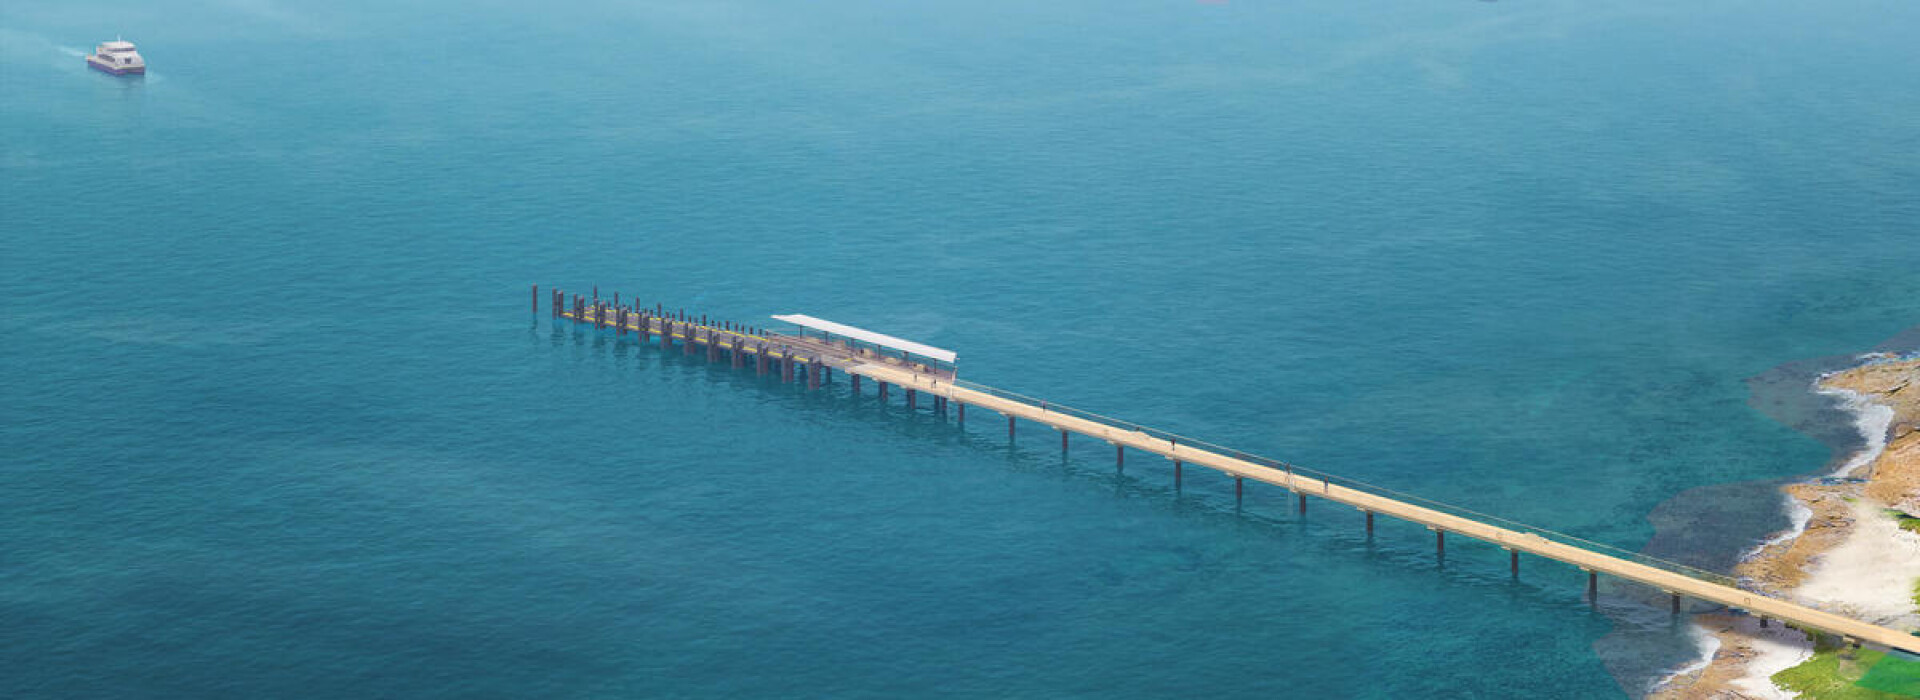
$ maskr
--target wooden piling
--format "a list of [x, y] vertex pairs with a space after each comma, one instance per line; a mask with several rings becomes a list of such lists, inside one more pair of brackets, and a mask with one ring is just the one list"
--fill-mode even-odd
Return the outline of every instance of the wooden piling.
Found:
[[[1116, 444], [1116, 466], [1117, 470], [1124, 470], [1124, 446], [1122, 445]], [[1063, 431], [1063, 438], [1065, 434]]]
[[913, 389], [906, 389], [906, 404], [910, 411], [916, 408], [917, 396], [917, 391]]
[[1370, 538], [1374, 535], [1375, 523], [1375, 513], [1372, 511], [1365, 511], [1365, 525], [1366, 535]]
[[1519, 577], [1520, 556], [1518, 551], [1514, 550], [1509, 550], [1510, 558], [1510, 572], [1512, 577], [1517, 578]]
[[1303, 493], [1296, 492], [1298, 503], [1298, 514], [1304, 516], [1307, 511], [1307, 496]]
[[1436, 539], [1436, 551], [1439, 558], [1444, 558], [1445, 554], [1445, 530], [1435, 529]]
[[534, 284], [532, 288], [532, 313], [537, 314], [539, 306], [538, 285]]
[[1588, 570], [1588, 581], [1587, 592], [1590, 600], [1597, 602], [1597, 572]]
[[1176, 490], [1180, 489], [1182, 485], [1183, 473], [1183, 462], [1176, 460], [1174, 462], [1174, 478]]

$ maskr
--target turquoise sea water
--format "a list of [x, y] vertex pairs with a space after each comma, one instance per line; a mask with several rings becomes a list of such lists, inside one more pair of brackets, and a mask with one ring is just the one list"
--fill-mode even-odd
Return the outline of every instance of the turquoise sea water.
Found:
[[[1809, 376], [1919, 324], [1919, 86], [1914, 3], [1413, 3], [984, 2], [108, 3], [22, 1], [0, 6], [0, 697], [1622, 697], [1695, 655], [1683, 625], [1635, 587], [1609, 584], [1590, 608], [1577, 570], [1529, 559], [1516, 583], [1497, 548], [1456, 540], [1439, 566], [1423, 528], [1384, 520], [1370, 543], [1356, 513], [1321, 503], [1300, 519], [1280, 492], [1256, 487], [1236, 510], [1230, 480], [1192, 469], [1177, 493], [1167, 464], [1136, 457], [1118, 474], [1104, 445], [1061, 456], [1052, 434], [978, 419], [966, 428], [833, 388], [819, 395], [529, 316], [528, 285], [602, 289], [745, 321], [800, 311], [958, 349], [965, 377], [1626, 547], [1718, 568], [1785, 522], [1770, 483], [1815, 470], [1855, 441], [1843, 418], [1803, 392]], [[153, 73], [121, 80], [85, 71], [80, 55], [117, 33], [139, 42]]]

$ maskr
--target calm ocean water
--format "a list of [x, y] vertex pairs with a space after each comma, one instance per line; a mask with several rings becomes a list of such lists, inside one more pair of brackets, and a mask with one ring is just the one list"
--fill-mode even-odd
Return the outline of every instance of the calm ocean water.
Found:
[[[1694, 655], [1684, 627], [1627, 585], [1590, 609], [1577, 570], [1530, 559], [1513, 582], [1497, 548], [1459, 541], [1438, 566], [1423, 528], [1385, 521], [1369, 543], [1356, 513], [1322, 503], [1298, 519], [1280, 492], [1256, 487], [1236, 512], [1230, 480], [1192, 470], [1177, 494], [1167, 464], [1138, 458], [1116, 475], [1104, 445], [1061, 457], [1050, 432], [955, 425], [834, 390], [817, 395], [528, 316], [528, 284], [600, 289], [743, 320], [805, 312], [958, 349], [965, 377], [1596, 539], [1724, 569], [1742, 547], [1786, 523], [1768, 482], [1815, 470], [1852, 441], [1843, 420], [1800, 391], [1811, 373], [1919, 324], [1919, 79], [1913, 2], [1500, 3], [890, 2], [9, 2], [0, 11], [0, 623], [0, 695], [12, 698], [259, 697], [1622, 697]], [[117, 33], [140, 43], [153, 74], [133, 81], [89, 73], [79, 56]]]

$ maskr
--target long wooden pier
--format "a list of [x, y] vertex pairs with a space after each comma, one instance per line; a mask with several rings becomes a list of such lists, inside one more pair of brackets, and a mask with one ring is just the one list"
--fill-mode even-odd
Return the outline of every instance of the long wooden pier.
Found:
[[[1377, 513], [1423, 525], [1435, 533], [1436, 548], [1443, 555], [1447, 535], [1465, 536], [1508, 550], [1513, 573], [1518, 575], [1521, 552], [1570, 564], [1588, 573], [1587, 595], [1597, 597], [1600, 573], [1640, 583], [1670, 594], [1677, 613], [1683, 596], [1720, 604], [1759, 616], [1838, 636], [1856, 645], [1863, 643], [1920, 654], [1920, 636], [1744, 589], [1730, 577], [1331, 475], [957, 379], [951, 370], [843, 340], [797, 334], [771, 333], [759, 328], [619, 303], [619, 299], [590, 298], [551, 291], [551, 315], [648, 342], [657, 337], [664, 350], [677, 343], [685, 355], [703, 354], [709, 362], [729, 361], [737, 369], [752, 361], [758, 373], [778, 372], [784, 382], [797, 382], [803, 375], [809, 389], [818, 389], [835, 369], [847, 373], [857, 394], [863, 377], [876, 383], [880, 398], [886, 398], [890, 387], [900, 388], [910, 409], [926, 394], [930, 409], [944, 416], [952, 405], [964, 425], [968, 405], [1005, 417], [1010, 438], [1021, 419], [1060, 431], [1063, 447], [1072, 432], [1115, 445], [1116, 460], [1124, 460], [1127, 449], [1159, 455], [1173, 463], [1176, 482], [1185, 465], [1199, 465], [1234, 477], [1237, 499], [1248, 480], [1285, 488], [1297, 496], [1303, 514], [1311, 497], [1349, 506], [1364, 514], [1366, 531], [1371, 535]], [[538, 287], [533, 293], [535, 313], [540, 309]]]

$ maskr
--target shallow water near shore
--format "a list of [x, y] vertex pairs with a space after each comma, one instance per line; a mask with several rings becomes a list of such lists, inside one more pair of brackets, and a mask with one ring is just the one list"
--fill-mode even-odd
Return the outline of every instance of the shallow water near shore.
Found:
[[[1816, 471], [1855, 444], [1846, 416], [1816, 405], [1782, 422], [1748, 381], [1805, 358], [1852, 356], [1920, 321], [1913, 235], [1920, 74], [1906, 35], [1920, 8], [1890, 2], [1857, 9], [1761, 4], [1396, 3], [1391, 13], [1341, 5], [740, 3], [158, 4], [25, 3], [0, 18], [0, 530], [0, 694], [8, 697], [977, 696], [1620, 697], [1695, 656], [1689, 629], [1629, 586], [1608, 586], [1596, 612], [1575, 569], [1529, 559], [1515, 582], [1499, 549], [1455, 541], [1438, 563], [1425, 529], [1385, 520], [1369, 542], [1357, 514], [1316, 501], [1302, 520], [1281, 493], [1255, 487], [1236, 509], [1230, 480], [1191, 469], [1177, 492], [1168, 465], [1080, 443], [1063, 459], [1054, 434], [976, 419], [966, 428], [832, 388], [816, 394], [528, 315], [529, 284], [611, 292], [744, 321], [799, 311], [959, 350], [964, 377], [1620, 546], [1701, 563], [1724, 562], [1788, 522], [1767, 484]], [[138, 42], [154, 73], [132, 81], [93, 74], [67, 51], [119, 34]]]

